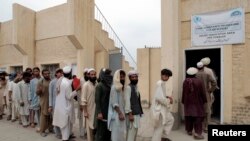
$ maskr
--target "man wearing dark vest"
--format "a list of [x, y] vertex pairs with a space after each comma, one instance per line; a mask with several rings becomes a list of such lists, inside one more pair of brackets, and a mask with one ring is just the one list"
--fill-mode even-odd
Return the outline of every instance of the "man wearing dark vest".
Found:
[[127, 87], [127, 90], [125, 94], [125, 108], [127, 127], [127, 136], [126, 141], [136, 141], [136, 137], [138, 129], [140, 126], [140, 120], [141, 116], [143, 113], [142, 107], [141, 105], [140, 94], [137, 87], [138, 79], [138, 73], [135, 71], [131, 71], [128, 73], [129, 81], [130, 79], [130, 83]]

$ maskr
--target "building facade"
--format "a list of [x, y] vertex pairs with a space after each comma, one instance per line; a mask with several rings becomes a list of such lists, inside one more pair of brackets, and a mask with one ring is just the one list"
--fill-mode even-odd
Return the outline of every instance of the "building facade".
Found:
[[[153, 89], [155, 84], [147, 84], [150, 82], [150, 78], [159, 73], [161, 68], [170, 68], [173, 72], [173, 76], [169, 81], [167, 85], [168, 89], [174, 96], [174, 103], [172, 111], [176, 118], [175, 128], [179, 125], [183, 116], [183, 108], [181, 103], [182, 85], [186, 75], [186, 69], [191, 66], [196, 67], [197, 62], [204, 57], [211, 57], [211, 62], [210, 67], [215, 70], [217, 77], [218, 84], [220, 89], [215, 91], [214, 95], [216, 99], [215, 103], [213, 105], [213, 114], [212, 116], [214, 121], [221, 124], [250, 124], [250, 86], [249, 88], [250, 82], [248, 76], [250, 76], [250, 55], [250, 0], [167, 0], [161, 0], [161, 13], [162, 21], [161, 25], [162, 29], [162, 38], [161, 51], [157, 53], [157, 57], [150, 58], [150, 62], [160, 62], [160, 68], [157, 63], [150, 66], [157, 68], [152, 74], [147, 72], [149, 71], [147, 64], [149, 63], [145, 63], [140, 59], [144, 56], [148, 49], [138, 49], [138, 69], [142, 76], [143, 82], [139, 82], [142, 88], [147, 88], [142, 99], [152, 102], [149, 98], [154, 94], [152, 90], [148, 90], [148, 88]], [[216, 12], [240, 7], [244, 8], [245, 24], [245, 42], [238, 44], [232, 44], [213, 46], [208, 46], [192, 47], [191, 40], [191, 16], [198, 14]]]
[[8, 72], [19, 71], [23, 70], [28, 67], [32, 67], [37, 66], [41, 68], [49, 68], [51, 71], [58, 67], [63, 67], [66, 65], [71, 65], [73, 69], [73, 73], [81, 77], [83, 69], [92, 67], [98, 71], [103, 67], [107, 68], [111, 66], [118, 66], [115, 64], [110, 64], [108, 59], [119, 59], [118, 63], [120, 63], [120, 68], [127, 70], [131, 69], [128, 63], [122, 55], [120, 58], [110, 58], [111, 51], [119, 54], [121, 49], [116, 47], [115, 43], [110, 37], [108, 32], [103, 29], [102, 23], [95, 18], [95, 5], [94, 0], [68, 0], [66, 3], [39, 11], [35, 11], [18, 4], [13, 4], [13, 18], [12, 20], [0, 23], [0, 69]]

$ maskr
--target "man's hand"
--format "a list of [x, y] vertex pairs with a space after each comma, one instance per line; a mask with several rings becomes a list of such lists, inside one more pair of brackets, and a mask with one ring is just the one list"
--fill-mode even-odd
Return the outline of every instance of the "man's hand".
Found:
[[76, 91], [81, 90], [81, 85], [79, 85], [76, 89]]
[[87, 112], [84, 112], [84, 117], [86, 118], [90, 117], [89, 116]]
[[119, 113], [119, 120], [121, 121], [125, 120], [125, 118], [123, 114], [121, 113]]
[[52, 107], [49, 107], [48, 110], [49, 113], [52, 113], [53, 109]]
[[21, 102], [20, 105], [22, 108], [24, 106], [24, 102]]
[[173, 104], [173, 98], [169, 96], [166, 97], [170, 100], [170, 104]]
[[131, 112], [130, 114], [129, 112], [129, 119], [132, 123], [134, 121], [134, 117]]
[[102, 113], [100, 113], [97, 115], [97, 119], [102, 120], [103, 120], [103, 116]]
[[80, 111], [83, 112], [83, 107], [84, 106], [80, 105]]
[[13, 101], [12, 100], [12, 98], [9, 98], [9, 102]]

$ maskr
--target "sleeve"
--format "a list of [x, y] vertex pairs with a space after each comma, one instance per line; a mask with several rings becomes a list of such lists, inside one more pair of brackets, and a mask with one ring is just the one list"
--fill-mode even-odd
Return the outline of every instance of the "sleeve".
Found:
[[23, 100], [22, 94], [23, 96], [22, 90], [22, 86], [21, 85], [23, 84], [19, 83], [17, 84], [18, 86], [17, 85], [18, 89], [17, 87], [17, 93], [19, 100], [20, 104], [21, 102], [22, 104]]
[[186, 82], [185, 84], [186, 80], [185, 82], [184, 80], [183, 85], [182, 98], [182, 104], [184, 104], [185, 96], [188, 89], [186, 87]]
[[210, 68], [206, 68], [206, 72], [213, 78], [211, 79], [215, 79], [216, 81], [216, 77], [212, 69]]
[[49, 85], [49, 107], [53, 106], [52, 100], [53, 92], [53, 87], [54, 89], [53, 84], [54, 81], [51, 81]]
[[203, 103], [207, 103], [207, 100], [205, 87], [203, 83], [201, 83], [203, 82], [199, 80], [200, 88], [200, 92], [202, 97]]
[[209, 91], [211, 92], [215, 91], [216, 87], [217, 87], [217, 83], [215, 78], [214, 78], [210, 75], [208, 75], [209, 79], [209, 80], [211, 83], [211, 87]]
[[125, 92], [125, 112], [126, 114], [132, 112], [131, 108], [131, 104], [130, 100], [131, 96], [131, 90], [130, 86], [127, 86], [127, 88]]
[[101, 93], [102, 95], [101, 90], [101, 85], [99, 84], [96, 86], [95, 97], [96, 111], [98, 114], [101, 113], [101, 105], [102, 107], [101, 100]]
[[42, 79], [40, 80], [39, 81], [37, 85], [36, 94], [39, 96], [43, 95], [42, 94]]
[[29, 90], [30, 91], [28, 95], [28, 100], [31, 101], [32, 101], [33, 93], [33, 84], [31, 80]]
[[112, 88], [110, 94], [110, 99], [111, 105], [113, 108], [118, 107], [119, 107], [119, 104], [116, 90], [114, 89], [116, 88]]
[[88, 88], [87, 83], [84, 83], [82, 92], [81, 97], [81, 105], [85, 106], [86, 104], [87, 106], [87, 98]]
[[71, 100], [77, 95], [77, 91], [72, 91], [72, 89], [71, 85], [68, 85], [67, 89], [66, 87], [66, 95], [65, 93], [66, 99]]
[[161, 105], [168, 106], [170, 105], [170, 100], [167, 98], [163, 96], [163, 91], [161, 86], [157, 86], [157, 88], [155, 96], [155, 101], [161, 104]]
[[8, 91], [13, 91], [13, 84], [14, 82], [12, 80], [10, 83], [9, 81]]

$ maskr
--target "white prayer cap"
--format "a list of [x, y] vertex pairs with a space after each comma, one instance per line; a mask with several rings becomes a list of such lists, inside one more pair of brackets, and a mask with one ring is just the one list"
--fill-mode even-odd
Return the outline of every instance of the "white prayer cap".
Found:
[[209, 57], [206, 57], [202, 59], [201, 59], [200, 63], [201, 62], [205, 65], [209, 65], [211, 61]]
[[95, 71], [95, 69], [94, 68], [90, 68], [89, 70], [88, 68], [88, 73], [92, 72], [90, 71]]
[[189, 69], [186, 71], [188, 75], [194, 75], [199, 71], [195, 68], [193, 67], [189, 67], [191, 68], [187, 68]]
[[138, 77], [138, 72], [134, 71], [136, 70], [132, 70], [128, 72], [128, 76], [137, 75]]
[[204, 64], [202, 62], [198, 62], [197, 64], [197, 68], [203, 68]]
[[70, 73], [72, 68], [70, 67], [72, 66], [66, 66], [63, 68], [63, 72], [66, 74], [69, 74]]
[[88, 72], [89, 68], [85, 68], [83, 71], [83, 73], [84, 73]]

